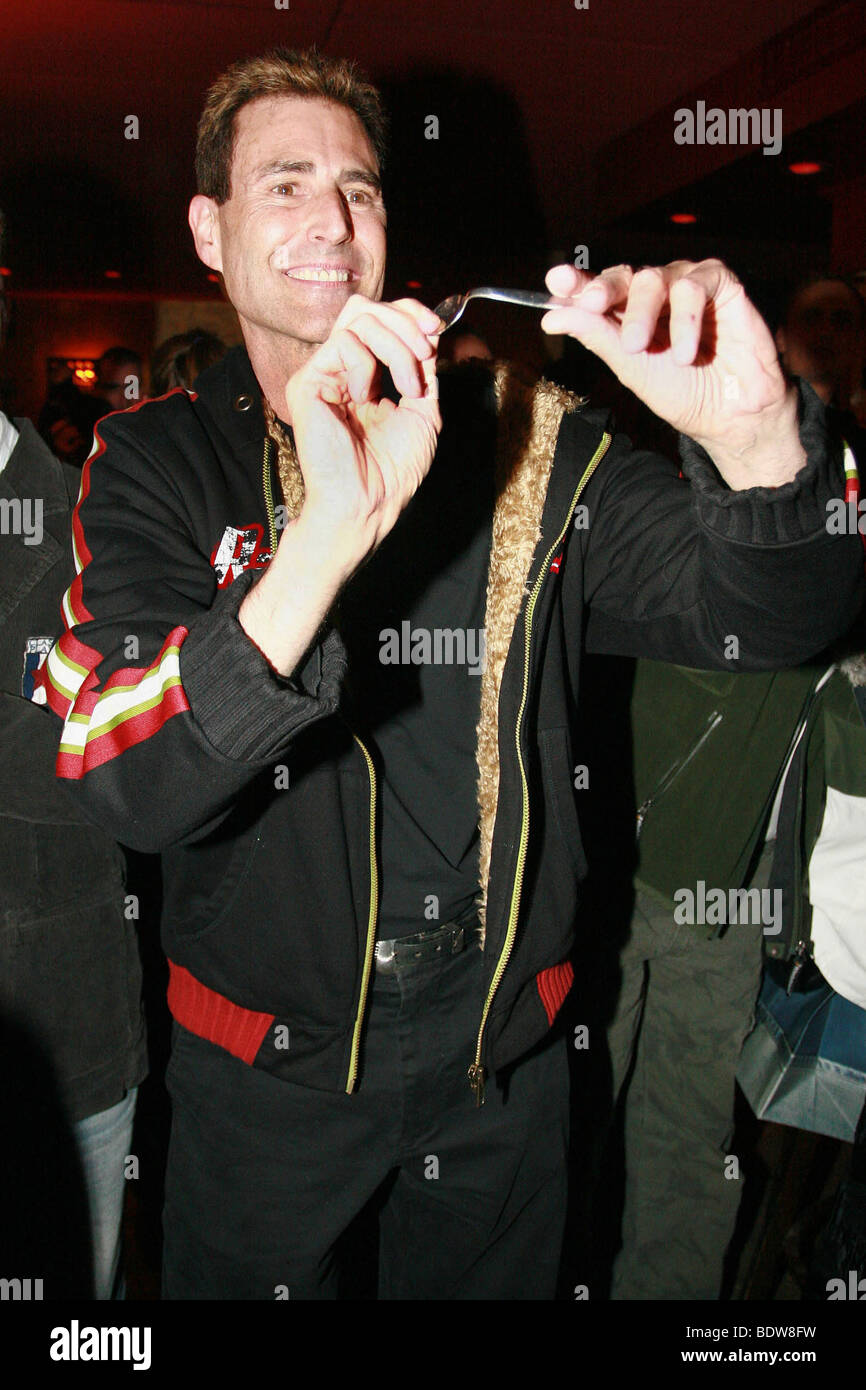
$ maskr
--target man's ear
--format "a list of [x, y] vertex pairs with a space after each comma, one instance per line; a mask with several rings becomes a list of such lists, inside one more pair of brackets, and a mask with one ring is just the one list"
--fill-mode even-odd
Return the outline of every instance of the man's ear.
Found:
[[198, 193], [191, 200], [188, 217], [197, 255], [213, 271], [221, 271], [222, 267], [218, 207], [214, 200]]

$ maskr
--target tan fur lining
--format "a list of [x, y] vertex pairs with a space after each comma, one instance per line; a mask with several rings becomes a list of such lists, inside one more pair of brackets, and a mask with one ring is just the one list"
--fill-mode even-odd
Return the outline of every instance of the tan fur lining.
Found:
[[289, 520], [293, 519], [299, 514], [303, 504], [305, 493], [304, 481], [293, 442], [280, 423], [267, 398], [263, 396], [262, 400], [267, 433], [277, 449], [278, 469], [282, 493]]
[[541, 522], [562, 414], [579, 408], [581, 400], [551, 383], [524, 378], [513, 367], [503, 363], [496, 366], [494, 384], [499, 414], [496, 462], [496, 499], [486, 603], [486, 667], [483, 675], [477, 745], [482, 938], [485, 929], [488, 879], [499, 786], [498, 720], [499, 696], [504, 668], [521, 605], [528, 592], [527, 579], [541, 534]]

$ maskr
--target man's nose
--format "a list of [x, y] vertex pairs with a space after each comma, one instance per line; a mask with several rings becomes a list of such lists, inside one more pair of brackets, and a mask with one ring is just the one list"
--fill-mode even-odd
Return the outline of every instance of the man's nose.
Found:
[[340, 189], [334, 188], [322, 192], [314, 198], [308, 232], [311, 237], [335, 244], [351, 239], [354, 230], [350, 210]]

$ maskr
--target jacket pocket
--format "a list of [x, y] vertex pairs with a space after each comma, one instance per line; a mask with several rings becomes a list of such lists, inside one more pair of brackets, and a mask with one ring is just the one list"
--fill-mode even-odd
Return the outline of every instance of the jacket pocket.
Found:
[[[222, 833], [214, 843], [203, 842], [183, 850], [181, 863], [175, 861], [168, 879], [169, 883], [165, 914], [166, 924], [177, 938], [200, 937], [214, 930], [224, 923], [236, 909], [250, 878], [262, 839], [259, 827], [252, 827], [232, 842], [227, 842]], [[250, 914], [248, 905], [241, 914], [244, 918]]]
[[588, 866], [582, 843], [574, 794], [574, 769], [573, 756], [568, 730], [564, 727], [540, 731], [539, 735], [544, 792], [553, 823], [568, 854], [571, 863], [580, 880], [586, 876]]

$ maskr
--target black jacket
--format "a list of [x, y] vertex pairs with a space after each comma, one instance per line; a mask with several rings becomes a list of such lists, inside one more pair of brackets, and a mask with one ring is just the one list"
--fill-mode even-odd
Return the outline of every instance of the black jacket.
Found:
[[57, 725], [46, 709], [39, 707], [39, 661], [62, 627], [58, 604], [74, 573], [70, 542], [70, 516], [80, 482], [80, 473], [57, 462], [27, 420], [15, 420], [20, 437], [0, 478], [3, 517], [12, 520], [24, 499], [42, 504], [42, 538], [35, 544], [5, 526], [0, 541], [0, 1019], [21, 1029], [51, 1063], [73, 1122], [115, 1105], [147, 1072], [134, 903], [125, 904], [123, 856], [113, 838], [89, 824], [54, 772], [57, 750]]
[[[259, 392], [246, 354], [239, 348], [197, 381], [197, 396], [179, 392], [110, 417], [99, 426], [100, 450], [86, 466], [75, 528], [80, 571], [66, 608], [73, 625], [49, 657], [50, 702], [66, 720], [58, 768], [89, 813], [133, 847], [164, 852], [164, 943], [173, 968], [168, 1002], [180, 1023], [276, 1075], [324, 1089], [354, 1088], [376, 928], [376, 782], [372, 758], [340, 712], [347, 657], [337, 630], [328, 626], [293, 681], [276, 676], [234, 616], [276, 538], [265, 496], [278, 486], [264, 432]], [[858, 539], [826, 535], [825, 499], [841, 492], [839, 461], [828, 454], [820, 404], [809, 395], [802, 432], [811, 461], [795, 482], [773, 492], [729, 493], [698, 449], [686, 449], [691, 488], [663, 458], [636, 451], [555, 387], [528, 389], [511, 377], [472, 370], [442, 377], [443, 430], [437, 459], [456, 449], [468, 471], [495, 468], [499, 487], [487, 604], [487, 654], [479, 732], [481, 889], [486, 926], [486, 974], [474, 1068], [497, 1069], [524, 1053], [548, 1028], [572, 981], [568, 957], [583, 861], [577, 821], [570, 736], [584, 627], [593, 647], [726, 668], [726, 639], [738, 636], [740, 670], [800, 662], [850, 623], [860, 601], [862, 564]]]

